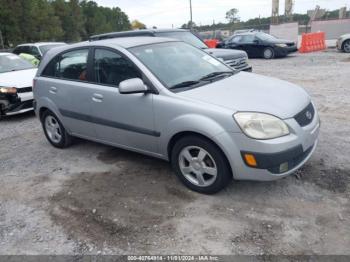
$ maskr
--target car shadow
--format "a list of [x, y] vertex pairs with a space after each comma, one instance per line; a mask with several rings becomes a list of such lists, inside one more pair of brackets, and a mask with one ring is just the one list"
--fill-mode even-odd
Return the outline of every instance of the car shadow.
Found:
[[8, 115], [2, 116], [1, 115], [0, 121], [7, 122], [12, 122], [19, 121], [35, 117], [35, 112], [33, 111], [28, 111], [23, 113], [12, 115], [6, 116]]

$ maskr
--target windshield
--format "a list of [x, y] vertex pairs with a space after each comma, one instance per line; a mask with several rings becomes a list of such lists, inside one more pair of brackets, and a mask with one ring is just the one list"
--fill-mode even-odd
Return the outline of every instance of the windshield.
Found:
[[34, 66], [32, 64], [16, 55], [12, 54], [7, 54], [9, 55], [0, 55], [0, 73], [4, 73], [8, 72], [15, 71], [30, 69], [34, 68]]
[[42, 54], [43, 55], [48, 51], [53, 48], [65, 45], [66, 44], [52, 44], [48, 45], [43, 45], [39, 47], [40, 50]]
[[[221, 72], [233, 74], [235, 71], [201, 50], [183, 42], [167, 42], [164, 43], [134, 47], [129, 49], [143, 64], [149, 68], [152, 72], [166, 87], [170, 89], [182, 83], [189, 83], [198, 82], [207, 76], [214, 73], [214, 76]], [[186, 84], [182, 87], [186, 88]]]
[[265, 33], [260, 32], [255, 35], [262, 40], [267, 41], [271, 41], [276, 40], [276, 37], [273, 36]]
[[156, 33], [156, 36], [160, 37], [164, 37], [176, 39], [183, 41], [194, 46], [198, 48], [205, 49], [206, 49], [209, 47], [203, 43], [199, 38], [190, 32], [186, 31], [182, 32], [178, 32], [174, 31], [175, 32], [160, 32]]

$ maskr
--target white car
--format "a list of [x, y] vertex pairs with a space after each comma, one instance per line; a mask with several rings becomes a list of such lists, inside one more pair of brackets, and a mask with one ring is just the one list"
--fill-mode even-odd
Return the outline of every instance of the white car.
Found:
[[43, 56], [44, 56], [46, 52], [53, 48], [63, 46], [67, 44], [63, 42], [40, 42], [38, 43], [29, 43], [18, 45], [13, 51], [13, 53], [19, 55], [22, 53], [29, 54], [34, 56], [38, 59], [41, 60]]
[[37, 70], [32, 64], [16, 55], [11, 53], [0, 53], [0, 118], [5, 115], [11, 115], [25, 112], [33, 110], [33, 89], [32, 91], [33, 80], [36, 74]]
[[340, 37], [337, 41], [337, 49], [346, 53], [350, 53], [350, 32], [349, 34], [345, 34], [341, 36]]

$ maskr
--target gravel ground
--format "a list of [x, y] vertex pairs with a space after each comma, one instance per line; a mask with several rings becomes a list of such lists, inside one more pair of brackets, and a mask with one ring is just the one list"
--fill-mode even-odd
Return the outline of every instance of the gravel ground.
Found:
[[214, 196], [201, 195], [188, 190], [176, 180], [168, 163], [159, 160], [90, 142], [79, 140], [70, 149], [58, 150], [49, 145], [44, 136], [38, 121], [32, 113], [4, 119], [0, 123], [0, 254], [200, 254], [318, 254], [350, 254], [350, 207], [349, 203], [350, 187], [350, 124], [350, 56], [333, 50], [303, 55], [296, 54], [287, 58], [270, 61], [251, 60], [256, 73], [278, 77], [304, 86], [313, 98], [320, 112], [322, 123], [319, 145], [311, 160], [297, 174], [275, 182], [234, 182], [225, 190]]

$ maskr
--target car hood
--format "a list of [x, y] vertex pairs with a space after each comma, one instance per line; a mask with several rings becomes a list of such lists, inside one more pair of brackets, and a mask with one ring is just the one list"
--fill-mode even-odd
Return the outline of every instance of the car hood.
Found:
[[285, 119], [293, 117], [307, 106], [311, 100], [309, 96], [303, 88], [285, 81], [284, 81], [251, 73], [241, 72], [229, 77], [204, 86], [178, 93], [178, 95], [223, 107], [237, 111], [250, 111], [268, 113], [279, 117]]
[[217, 49], [211, 48], [213, 49], [205, 49], [206, 52], [218, 58], [222, 58], [224, 60], [230, 60], [245, 57], [247, 57], [247, 53], [244, 51], [235, 50], [223, 49]]
[[5, 73], [0, 73], [0, 86], [11, 87], [21, 88], [22, 87], [28, 87], [32, 86], [34, 77], [35, 77], [37, 70], [36, 68], [32, 68], [34, 69], [30, 69], [17, 71]]

